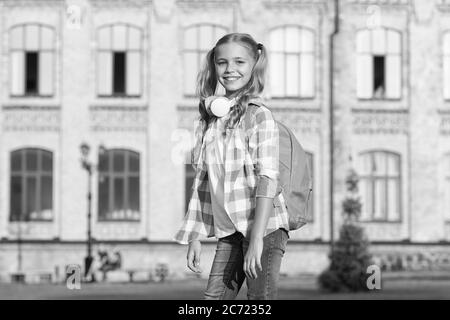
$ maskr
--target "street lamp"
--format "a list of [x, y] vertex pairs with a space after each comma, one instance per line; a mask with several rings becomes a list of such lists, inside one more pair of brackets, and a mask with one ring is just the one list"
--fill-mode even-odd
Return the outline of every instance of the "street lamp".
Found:
[[[85, 277], [87, 276], [93, 260], [92, 253], [92, 238], [91, 227], [92, 209], [91, 211], [92, 193], [91, 184], [93, 171], [96, 169], [96, 165], [89, 160], [90, 146], [84, 141], [80, 146], [81, 156], [82, 154], [81, 161], [82, 168], [86, 170], [88, 174], [87, 210], [87, 255], [84, 261], [85, 272]], [[101, 145], [99, 147], [99, 154], [102, 154], [106, 149]]]

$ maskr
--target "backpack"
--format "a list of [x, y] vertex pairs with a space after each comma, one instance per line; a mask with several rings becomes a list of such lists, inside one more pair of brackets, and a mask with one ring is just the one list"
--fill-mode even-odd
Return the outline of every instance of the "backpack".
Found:
[[[312, 180], [307, 155], [295, 136], [289, 128], [279, 121], [275, 120], [279, 130], [279, 183], [277, 189], [277, 195], [281, 192], [284, 198], [289, 218], [289, 229], [294, 230], [298, 229], [307, 223], [309, 216], [309, 210], [312, 188]], [[250, 129], [251, 118], [255, 113], [257, 107], [264, 106], [260, 101], [256, 102], [252, 101], [248, 104], [248, 108], [244, 120], [245, 130]], [[273, 202], [277, 201], [277, 197], [275, 197]]]

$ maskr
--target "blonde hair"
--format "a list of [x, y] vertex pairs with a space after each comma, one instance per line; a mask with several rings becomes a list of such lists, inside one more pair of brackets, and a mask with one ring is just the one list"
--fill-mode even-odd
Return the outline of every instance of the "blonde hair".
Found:
[[207, 54], [205, 63], [202, 69], [199, 73], [197, 81], [197, 93], [200, 98], [199, 109], [201, 121], [205, 121], [204, 132], [207, 128], [209, 123], [217, 118], [209, 114], [206, 109], [204, 102], [206, 98], [215, 94], [218, 85], [218, 81], [215, 69], [215, 52], [217, 47], [223, 44], [235, 42], [247, 48], [255, 60], [255, 62], [250, 79], [246, 85], [239, 90], [238, 99], [235, 107], [231, 110], [229, 119], [225, 122], [225, 130], [228, 128], [234, 128], [244, 113], [250, 99], [258, 96], [263, 92], [265, 80], [265, 75], [267, 67], [267, 52], [264, 46], [253, 39], [251, 35], [243, 33], [230, 33], [218, 40], [216, 44]]

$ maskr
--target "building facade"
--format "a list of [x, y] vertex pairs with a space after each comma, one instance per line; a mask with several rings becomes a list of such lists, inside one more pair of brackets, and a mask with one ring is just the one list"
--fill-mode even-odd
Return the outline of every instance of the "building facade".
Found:
[[[111, 0], [0, 0], [0, 274], [20, 270], [53, 270], [82, 262], [86, 254], [88, 183], [92, 189], [92, 234], [95, 250], [99, 244], [117, 248], [122, 252], [125, 268], [152, 268], [158, 262], [168, 263], [172, 276], [183, 276], [188, 272], [185, 263], [186, 248], [171, 241], [185, 212], [193, 177], [192, 169], [186, 161], [198, 112], [198, 101], [195, 95], [195, 78], [206, 53], [222, 35], [231, 32], [247, 32], [268, 48], [270, 60], [265, 98], [275, 117], [292, 128], [308, 154], [313, 174], [314, 186], [310, 224], [291, 234], [282, 272], [287, 274], [318, 273], [327, 266], [330, 240], [337, 238], [341, 218], [341, 202], [345, 196], [345, 176], [351, 167], [360, 175], [360, 195], [363, 202], [361, 221], [372, 244], [371, 249], [380, 263], [389, 268], [444, 267], [450, 265], [450, 48], [450, 2], [442, 0], [341, 0], [337, 11], [333, 1], [283, 0]], [[83, 142], [91, 146], [89, 156], [95, 167], [91, 181], [80, 163], [80, 146]], [[204, 270], [208, 269], [214, 253], [214, 238], [204, 242]], [[339, 30], [335, 29], [335, 14], [339, 16]]]

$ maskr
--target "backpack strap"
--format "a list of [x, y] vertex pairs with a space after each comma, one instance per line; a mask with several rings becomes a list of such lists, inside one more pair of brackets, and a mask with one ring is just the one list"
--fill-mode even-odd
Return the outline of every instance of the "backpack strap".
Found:
[[244, 128], [247, 133], [247, 131], [250, 127], [251, 129], [252, 118], [256, 112], [257, 108], [263, 106], [265, 106], [264, 105], [260, 98], [253, 98], [255, 99], [251, 99], [248, 103], [247, 108], [244, 119]]

